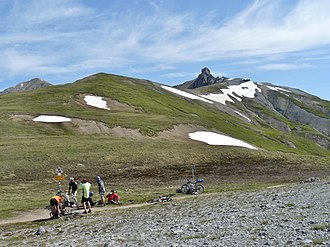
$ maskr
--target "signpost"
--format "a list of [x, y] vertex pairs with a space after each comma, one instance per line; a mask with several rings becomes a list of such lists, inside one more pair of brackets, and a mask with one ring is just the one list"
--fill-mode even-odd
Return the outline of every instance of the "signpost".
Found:
[[56, 169], [55, 170], [56, 175], [62, 175], [63, 173], [63, 169], [59, 167]]
[[65, 180], [64, 179], [64, 176], [62, 175], [63, 173], [63, 169], [59, 167], [55, 170], [55, 180], [59, 181], [58, 182], [58, 191], [61, 191], [61, 181]]
[[192, 168], [192, 180], [195, 181], [195, 166], [193, 163]]
[[59, 181], [64, 180], [64, 176], [62, 175], [58, 175], [54, 177], [56, 178], [55, 179]]

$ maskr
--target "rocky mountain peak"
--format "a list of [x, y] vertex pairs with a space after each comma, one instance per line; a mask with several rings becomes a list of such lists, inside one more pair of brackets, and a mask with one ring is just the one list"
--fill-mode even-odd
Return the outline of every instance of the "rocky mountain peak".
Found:
[[35, 78], [28, 81], [22, 82], [13, 87], [8, 88], [1, 92], [0, 93], [1, 94], [5, 94], [17, 92], [28, 91], [34, 90], [34, 89], [47, 87], [53, 85], [43, 79], [37, 78]]
[[211, 75], [212, 76], [210, 72], [209, 68], [205, 67], [201, 70], [201, 74], [207, 75]]
[[175, 88], [182, 90], [189, 89], [193, 89], [205, 86], [207, 86], [219, 83], [223, 83], [228, 78], [224, 77], [218, 78], [220, 77], [214, 77], [211, 73], [210, 69], [206, 67], [204, 67], [201, 71], [201, 72], [196, 79], [184, 82], [185, 83], [175, 86]]
[[194, 84], [193, 82], [189, 88], [194, 88], [204, 86], [211, 85], [215, 83], [215, 77], [211, 74], [209, 69], [205, 67], [206, 68], [203, 68], [200, 75], [195, 79]]

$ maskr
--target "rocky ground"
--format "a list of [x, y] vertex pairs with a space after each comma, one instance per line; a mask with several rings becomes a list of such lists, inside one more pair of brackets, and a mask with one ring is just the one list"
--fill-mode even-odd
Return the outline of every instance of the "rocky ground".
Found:
[[[126, 208], [94, 212], [84, 216], [80, 214], [73, 217], [66, 217], [56, 220], [1, 226], [0, 240], [1, 246], [138, 246], [293, 246], [330, 246], [330, 181], [321, 181], [275, 187], [253, 192], [235, 192], [215, 194], [193, 195], [188, 198], [174, 200], [168, 203], [151, 205], [132, 208]], [[40, 226], [40, 235], [35, 234]]]

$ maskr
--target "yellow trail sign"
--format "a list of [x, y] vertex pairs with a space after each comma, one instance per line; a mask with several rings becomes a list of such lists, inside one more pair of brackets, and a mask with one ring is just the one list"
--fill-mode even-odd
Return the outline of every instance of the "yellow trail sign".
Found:
[[61, 181], [59, 180], [64, 180], [64, 176], [62, 175], [58, 175], [54, 177], [56, 178], [54, 179]]

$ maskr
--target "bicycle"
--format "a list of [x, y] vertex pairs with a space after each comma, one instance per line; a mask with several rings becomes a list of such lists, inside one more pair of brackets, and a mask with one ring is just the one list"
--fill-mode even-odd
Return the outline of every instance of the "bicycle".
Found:
[[60, 192], [59, 190], [59, 192], [62, 197], [62, 209], [64, 209], [66, 207], [71, 207], [71, 202], [69, 196], [67, 192], [61, 190]]
[[196, 179], [195, 182], [193, 182], [188, 179], [187, 179], [185, 183], [185, 184], [182, 185], [180, 189], [181, 192], [187, 194], [196, 194], [203, 193], [204, 191], [204, 187], [202, 183], [205, 181], [202, 179]]
[[148, 200], [146, 203], [159, 203], [168, 202], [173, 200], [171, 196], [169, 195], [162, 195], [157, 198]]

